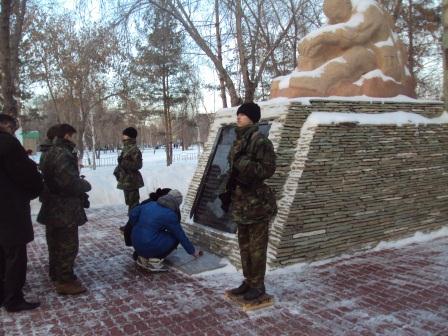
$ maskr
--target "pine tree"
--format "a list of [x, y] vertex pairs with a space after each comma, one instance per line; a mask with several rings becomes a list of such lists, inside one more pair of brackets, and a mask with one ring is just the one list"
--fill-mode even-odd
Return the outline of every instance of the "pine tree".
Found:
[[163, 116], [165, 129], [165, 138], [167, 165], [171, 164], [173, 159], [172, 152], [173, 139], [172, 120], [173, 109], [178, 105], [187, 99], [188, 89], [188, 83], [185, 79], [191, 76], [191, 68], [183, 58], [184, 42], [185, 38], [176, 21], [162, 9], [156, 9], [152, 15], [152, 20], [150, 24], [143, 28], [143, 32], [149, 32], [145, 41], [137, 47], [138, 52], [137, 56], [134, 60], [132, 68], [137, 80], [137, 89], [140, 93], [140, 99], [148, 104], [149, 109], [161, 112]]

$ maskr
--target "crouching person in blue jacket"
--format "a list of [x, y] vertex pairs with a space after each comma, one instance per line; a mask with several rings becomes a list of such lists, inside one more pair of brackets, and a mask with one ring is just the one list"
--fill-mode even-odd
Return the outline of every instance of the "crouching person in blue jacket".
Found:
[[191, 243], [180, 225], [180, 207], [183, 198], [181, 193], [177, 190], [171, 190], [168, 194], [148, 203], [139, 205], [131, 210], [129, 217], [129, 221], [132, 226], [132, 232], [131, 236], [132, 244], [138, 256], [136, 263], [141, 267], [153, 271], [167, 271], [163, 264], [163, 259], [169, 255], [180, 243], [187, 253], [196, 257], [200, 255], [198, 250]]

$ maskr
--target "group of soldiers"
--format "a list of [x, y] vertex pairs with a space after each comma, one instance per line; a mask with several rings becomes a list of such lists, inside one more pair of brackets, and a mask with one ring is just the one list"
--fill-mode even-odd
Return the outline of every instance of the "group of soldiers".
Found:
[[[26, 276], [26, 244], [33, 240], [33, 232], [30, 214], [30, 200], [38, 196], [42, 204], [37, 221], [45, 226], [49, 257], [49, 275], [54, 284], [57, 293], [76, 295], [87, 290], [74, 273], [74, 263], [79, 249], [78, 227], [87, 222], [85, 210], [89, 205], [87, 192], [91, 190], [91, 184], [81, 176], [75, 143], [73, 139], [77, 129], [68, 124], [53, 125], [47, 132], [47, 138], [41, 146], [41, 155], [38, 169], [14, 135], [18, 125], [16, 119], [0, 113], [0, 192], [3, 198], [9, 198], [13, 205], [1, 202], [0, 221], [0, 302], [9, 311], [29, 310], [38, 307], [39, 303], [25, 301], [22, 290]], [[229, 154], [230, 178], [225, 190], [221, 197], [223, 210], [230, 211], [238, 228], [238, 236], [244, 279], [240, 286], [229, 291], [231, 295], [240, 296], [249, 301], [254, 300], [265, 294], [264, 276], [265, 277], [269, 222], [277, 210], [274, 192], [263, 182], [273, 175], [276, 169], [274, 148], [271, 141], [257, 129], [261, 115], [259, 106], [254, 103], [244, 103], [237, 110], [236, 139]], [[142, 167], [142, 155], [136, 143], [137, 133], [136, 128], [128, 127], [122, 133], [123, 147], [114, 174], [118, 182], [117, 187], [123, 191], [129, 210], [138, 205], [140, 200], [139, 189], [144, 185], [142, 176], [139, 171]], [[16, 198], [11, 198], [10, 194], [18, 194]]]

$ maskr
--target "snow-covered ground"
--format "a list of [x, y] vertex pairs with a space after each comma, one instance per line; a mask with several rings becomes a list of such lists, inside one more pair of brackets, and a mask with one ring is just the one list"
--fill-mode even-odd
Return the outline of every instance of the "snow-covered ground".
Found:
[[[394, 249], [400, 249], [410, 245], [424, 243], [440, 238], [448, 237], [448, 225], [437, 230], [429, 232], [423, 232], [419, 231], [410, 237], [387, 241], [382, 241], [372, 247], [371, 251], [378, 251]], [[346, 254], [313, 262], [303, 262], [280, 268], [272, 269], [268, 267], [267, 272], [272, 275], [282, 275], [296, 273], [301, 273], [305, 269], [311, 267], [316, 267], [339, 261], [347, 260], [359, 255], [364, 255], [367, 251], [361, 251], [356, 253]], [[194, 275], [194, 276], [199, 277], [208, 282], [212, 286], [216, 282], [219, 277], [220, 280], [218, 281], [221, 285], [223, 277], [227, 278], [229, 282], [237, 282], [240, 277], [239, 271], [232, 265], [228, 259], [224, 258], [221, 261], [227, 265], [222, 268], [204, 272]]]
[[[176, 161], [170, 166], [166, 166], [166, 158], [164, 149], [159, 149], [154, 152], [153, 150], [147, 150], [143, 151], [143, 167], [140, 171], [143, 177], [145, 185], [140, 191], [140, 196], [141, 200], [147, 199], [149, 193], [160, 187], [166, 187], [179, 190], [184, 196], [188, 188], [191, 179], [197, 165], [198, 149], [192, 149], [185, 151], [178, 149], [174, 149], [173, 154]], [[92, 190], [88, 193], [92, 208], [117, 205], [124, 205], [124, 200], [123, 191], [116, 189], [117, 182], [113, 174], [114, 166], [107, 166], [103, 167], [99, 167], [95, 170], [88, 168], [82, 168], [81, 173], [92, 184]], [[40, 208], [40, 202], [36, 199], [31, 202], [32, 214], [37, 214]], [[117, 157], [117, 153], [110, 153], [100, 156], [110, 158]], [[38, 160], [39, 153], [33, 159]]]

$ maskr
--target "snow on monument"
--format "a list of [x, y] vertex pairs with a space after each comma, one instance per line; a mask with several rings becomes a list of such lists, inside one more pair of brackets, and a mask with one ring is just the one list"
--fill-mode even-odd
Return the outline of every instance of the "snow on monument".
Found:
[[[260, 103], [261, 111], [260, 129], [273, 143], [276, 154], [277, 168], [275, 174], [265, 182], [276, 192], [278, 211], [270, 226], [268, 254], [268, 264], [273, 267], [332, 256], [384, 240], [411, 235], [420, 230], [434, 230], [446, 225], [448, 210], [448, 114], [443, 112], [443, 102], [414, 100], [414, 83], [406, 67], [406, 54], [402, 44], [393, 33], [391, 19], [373, 0], [324, 0], [324, 9], [330, 24], [304, 37], [299, 46], [300, 55], [298, 69], [288, 76], [273, 79], [271, 97], [283, 97]], [[229, 214], [222, 211], [218, 197], [220, 187], [228, 174], [227, 155], [235, 136], [236, 107], [218, 111], [207, 142], [186, 196], [182, 211], [183, 225], [194, 242], [215, 253], [229, 257], [235, 264], [239, 264], [239, 252], [235, 226]]]
[[289, 75], [276, 78], [272, 81], [271, 98], [280, 97], [356, 96], [364, 95], [372, 97], [393, 97], [401, 94], [411, 97], [415, 97], [415, 83], [406, 65], [407, 61], [407, 53], [402, 43], [393, 31], [393, 19], [373, 0], [325, 0], [323, 8], [328, 20], [328, 24], [309, 34], [300, 41], [298, 49], [299, 53], [297, 68]]

